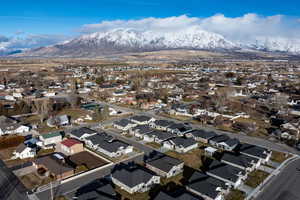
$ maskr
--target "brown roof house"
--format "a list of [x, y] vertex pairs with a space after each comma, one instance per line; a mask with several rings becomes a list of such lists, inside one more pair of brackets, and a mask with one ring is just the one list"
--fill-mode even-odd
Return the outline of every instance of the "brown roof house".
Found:
[[67, 155], [70, 155], [84, 151], [83, 143], [75, 139], [71, 138], [69, 139], [63, 140], [63, 141], [57, 144], [57, 146], [56, 150], [61, 152]]
[[46, 175], [54, 177], [57, 180], [66, 178], [72, 176], [74, 173], [74, 168], [69, 165], [65, 162], [65, 157], [63, 154], [59, 153], [54, 153], [49, 155], [37, 158], [34, 162], [33, 160], [33, 165], [38, 169], [42, 168], [42, 169], [46, 170]]

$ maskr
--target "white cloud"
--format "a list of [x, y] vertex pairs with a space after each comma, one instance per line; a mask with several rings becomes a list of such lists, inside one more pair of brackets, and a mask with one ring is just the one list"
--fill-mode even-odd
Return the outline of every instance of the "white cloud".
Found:
[[70, 38], [62, 35], [46, 35], [48, 34], [42, 35], [34, 35], [30, 34], [32, 35], [27, 35], [20, 37], [16, 36], [14, 37], [10, 37], [0, 36], [0, 48], [3, 50], [11, 50], [20, 49], [35, 48], [50, 45], [65, 41], [66, 40]]
[[276, 37], [279, 38], [298, 38], [300, 34], [300, 28], [299, 19], [291, 18], [283, 15], [265, 16], [250, 13], [239, 17], [227, 17], [222, 14], [218, 14], [207, 18], [190, 17], [185, 15], [163, 18], [153, 18], [153, 17], [136, 20], [121, 20], [103, 21], [97, 24], [86, 24], [79, 30], [83, 33], [89, 33], [101, 31], [106, 31], [118, 28], [126, 28], [135, 29], [143, 31], [145, 30], [158, 31], [176, 31], [181, 30], [195, 26], [197, 26], [204, 30], [221, 34], [226, 38], [233, 41], [246, 42], [254, 41], [258, 38]]

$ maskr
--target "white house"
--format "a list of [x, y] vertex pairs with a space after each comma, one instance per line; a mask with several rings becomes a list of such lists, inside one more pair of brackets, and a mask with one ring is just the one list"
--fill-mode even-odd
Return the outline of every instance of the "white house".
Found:
[[118, 186], [122, 189], [131, 194], [136, 193], [140, 193], [149, 191], [154, 185], [159, 184], [160, 184], [160, 177], [148, 172], [142, 168], [137, 168], [127, 169], [123, 168], [125, 169], [118, 170], [111, 174], [111, 178], [113, 183]]
[[36, 149], [34, 148], [27, 147], [27, 146], [22, 143], [22, 144], [19, 145], [13, 154], [14, 154], [14, 158], [24, 159], [27, 158], [31, 158], [35, 156], [36, 154]]

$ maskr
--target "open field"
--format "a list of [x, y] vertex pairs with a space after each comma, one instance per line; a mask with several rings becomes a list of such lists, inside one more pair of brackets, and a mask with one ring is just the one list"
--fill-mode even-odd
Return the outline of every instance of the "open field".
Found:
[[88, 169], [93, 169], [108, 164], [107, 162], [99, 157], [96, 156], [86, 151], [84, 151], [70, 156], [69, 159], [71, 162], [77, 166], [84, 166]]

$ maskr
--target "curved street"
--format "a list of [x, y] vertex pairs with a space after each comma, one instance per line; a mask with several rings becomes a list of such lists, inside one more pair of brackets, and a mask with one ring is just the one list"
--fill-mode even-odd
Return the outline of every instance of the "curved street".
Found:
[[290, 163], [284, 168], [282, 170], [278, 175], [271, 179], [271, 181], [263, 190], [257, 197], [256, 200], [300, 200], [300, 158], [298, 158]]

